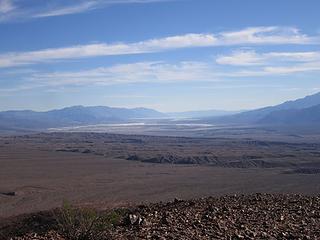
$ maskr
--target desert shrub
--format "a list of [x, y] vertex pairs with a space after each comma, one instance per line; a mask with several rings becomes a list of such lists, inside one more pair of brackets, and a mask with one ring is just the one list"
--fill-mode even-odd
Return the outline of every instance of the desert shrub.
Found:
[[101, 213], [94, 209], [90, 208], [77, 208], [66, 202], [65, 202], [60, 210], [57, 211], [56, 217], [58, 225], [59, 231], [66, 239], [73, 240], [102, 240], [107, 238], [107, 234], [111, 227], [119, 223], [121, 219], [120, 213], [116, 211]]

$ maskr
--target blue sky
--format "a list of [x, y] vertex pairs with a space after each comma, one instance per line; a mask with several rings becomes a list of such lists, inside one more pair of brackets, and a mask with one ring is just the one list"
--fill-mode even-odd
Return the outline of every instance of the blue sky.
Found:
[[0, 110], [17, 109], [31, 109], [40, 111], [74, 105], [103, 105], [119, 107], [148, 107], [163, 111], [177, 111], [215, 109], [235, 110], [256, 108], [274, 104], [312, 94], [320, 91], [320, 21], [319, 16], [320, 2], [316, 0], [270, 0], [266, 1], [248, 0], [226, 0], [222, 1], [206, 0], [77, 0], [0, 0]]

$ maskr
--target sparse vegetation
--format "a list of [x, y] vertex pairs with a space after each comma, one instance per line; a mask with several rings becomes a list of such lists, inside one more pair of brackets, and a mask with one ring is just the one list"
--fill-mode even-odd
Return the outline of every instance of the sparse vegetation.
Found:
[[99, 212], [92, 208], [78, 208], [74, 206], [67, 202], [66, 201], [56, 215], [56, 217], [60, 234], [67, 239], [72, 240], [99, 240], [106, 239], [108, 231], [115, 225], [119, 223], [121, 219], [120, 211], [103, 212]]

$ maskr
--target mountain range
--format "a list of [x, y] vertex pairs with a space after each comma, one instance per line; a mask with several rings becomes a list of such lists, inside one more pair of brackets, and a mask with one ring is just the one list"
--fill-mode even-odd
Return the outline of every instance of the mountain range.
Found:
[[114, 108], [102, 106], [87, 107], [81, 106], [75, 106], [66, 108], [44, 112], [37, 112], [28, 110], [24, 111], [10, 111], [0, 112], [0, 129], [45, 129], [49, 128], [73, 126], [109, 123], [114, 123], [125, 122], [132, 119], [143, 118], [161, 118], [167, 115], [151, 109], [143, 108], [125, 109], [127, 108]]
[[131, 109], [100, 106], [87, 107], [81, 106], [76, 106], [43, 112], [39, 112], [27, 110], [19, 111], [8, 111], [0, 112], [0, 130], [5, 131], [16, 130], [44, 130], [50, 128], [65, 127], [85, 125], [90, 125], [108, 123], [119, 123], [136, 121], [139, 119], [151, 119], [177, 118], [202, 119], [199, 121], [210, 123], [258, 125], [282, 125], [291, 126], [300, 125], [309, 126], [320, 125], [320, 93], [293, 101], [286, 102], [279, 105], [267, 107], [249, 111], [239, 112], [241, 113], [216, 110], [169, 113], [163, 113], [152, 109], [144, 108], [135, 108]]
[[225, 116], [218, 118], [211, 118], [212, 122], [226, 123], [239, 124], [249, 124], [272, 125], [304, 125], [308, 124], [315, 125], [319, 124], [320, 116], [320, 93], [319, 93], [302, 98], [292, 101], [288, 101], [278, 105], [258, 109], [244, 112], [230, 116]]

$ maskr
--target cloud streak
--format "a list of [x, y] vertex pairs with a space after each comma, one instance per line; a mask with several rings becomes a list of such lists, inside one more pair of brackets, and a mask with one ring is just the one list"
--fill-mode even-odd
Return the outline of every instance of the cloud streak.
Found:
[[299, 73], [316, 72], [320, 71], [320, 52], [316, 51], [302, 52], [274, 52], [258, 53], [253, 50], [242, 50], [236, 51], [228, 55], [221, 55], [216, 58], [216, 62], [219, 66], [223, 66], [228, 68], [233, 71], [223, 74], [224, 77], [250, 77], [273, 76], [287, 75]]
[[46, 12], [42, 13], [37, 13], [32, 16], [32, 17], [36, 18], [49, 17], [59, 16], [80, 13], [96, 9], [105, 7], [109, 5], [122, 4], [143, 4], [168, 1], [174, 1], [172, 0], [91, 0], [89, 1], [85, 1], [71, 5], [65, 6], [60, 6], [53, 9], [47, 10]]
[[1, 15], [1, 14], [5, 14], [9, 12], [14, 10], [15, 9], [15, 5], [14, 7], [12, 0], [0, 0], [0, 17]]
[[43, 13], [36, 13], [31, 17], [36, 18], [51, 17], [58, 16], [67, 15], [85, 12], [86, 11], [92, 10], [96, 8], [99, 8], [99, 2], [95, 1], [89, 1], [87, 2], [83, 2], [79, 4], [75, 5], [68, 6], [55, 8], [56, 9], [51, 9]]
[[66, 0], [62, 1], [58, 0], [33, 0], [33, 5], [25, 4], [25, 0], [0, 0], [0, 22], [6, 22], [36, 18], [52, 17], [75, 14], [81, 13], [89, 11], [96, 9], [103, 8], [111, 5], [128, 4], [145, 4], [158, 2], [173, 1], [178, 1], [176, 0]]
[[228, 55], [221, 55], [217, 57], [216, 62], [222, 65], [245, 66], [255, 66], [273, 64], [277, 63], [282, 64], [286, 63], [299, 62], [301, 63], [306, 62], [311, 62], [320, 61], [320, 52], [277, 52], [261, 53], [257, 53], [253, 50], [241, 50], [239, 51], [235, 51]]
[[[167, 83], [208, 82], [216, 82], [227, 83], [230, 79], [256, 77], [292, 75], [299, 73], [305, 74], [309, 73], [320, 72], [320, 63], [319, 52], [279, 52], [261, 53], [249, 52], [254, 56], [245, 64], [233, 66], [227, 65], [227, 66], [207, 61], [184, 61], [173, 64], [160, 61], [156, 62], [140, 62], [125, 64], [117, 64], [112, 66], [95, 68], [86, 70], [74, 71], [41, 72], [21, 69], [21, 73], [13, 77], [19, 77], [19, 83], [14, 83], [7, 88], [0, 89], [0, 93], [5, 94], [10, 94], [14, 92], [27, 91], [37, 88], [44, 88], [47, 90], [53, 90], [67, 87], [96, 86], [124, 85], [123, 84]], [[258, 59], [258, 64], [251, 59]], [[233, 60], [232, 64], [238, 63]]]
[[124, 64], [120, 64], [108, 67], [102, 67], [84, 71], [63, 72], [45, 73], [40, 73], [32, 74], [28, 80], [37, 86], [40, 86], [44, 84], [44, 86], [66, 86], [71, 85], [75, 86], [90, 85], [109, 85], [120, 84], [143, 83], [161, 83], [195, 81], [193, 80], [202, 81], [217, 81], [214, 73], [209, 65], [203, 62], [182, 62], [175, 64], [170, 64], [162, 62], [136, 62], [138, 63]]
[[[93, 85], [104, 86], [143, 83], [175, 83], [198, 82], [224, 82], [230, 79], [254, 77], [275, 76], [290, 75], [300, 73], [307, 73], [320, 72], [320, 60], [315, 56], [319, 53], [305, 52], [293, 53], [287, 52], [272, 52], [267, 56], [279, 56], [283, 57], [294, 56], [298, 60], [289, 62], [274, 62], [267, 65], [252, 65], [246, 66], [226, 68], [213, 62], [187, 61], [175, 63], [157, 62], [139, 62], [127, 64], [119, 64], [111, 66], [78, 71], [38, 72], [31, 72], [28, 74], [23, 74], [22, 86], [17, 86], [17, 88], [7, 89], [3, 89], [2, 92], [19, 91], [27, 90], [44, 87], [48, 89], [60, 87], [68, 87], [95, 86]], [[303, 61], [299, 56], [303, 56]]]
[[12, 67], [30, 64], [47, 63], [51, 61], [98, 57], [101, 56], [110, 56], [136, 54], [153, 53], [167, 51], [175, 49], [206, 47], [228, 46], [269, 45], [294, 44], [313, 44], [318, 43], [318, 37], [310, 36], [301, 33], [298, 29], [285, 27], [252, 27], [237, 31], [229, 32], [223, 32], [215, 34], [188, 34], [148, 40], [132, 43], [115, 43], [111, 44], [105, 43], [81, 45], [66, 47], [62, 48], [46, 49], [36, 51], [24, 52], [15, 52], [0, 54], [0, 68], [8, 67]]

